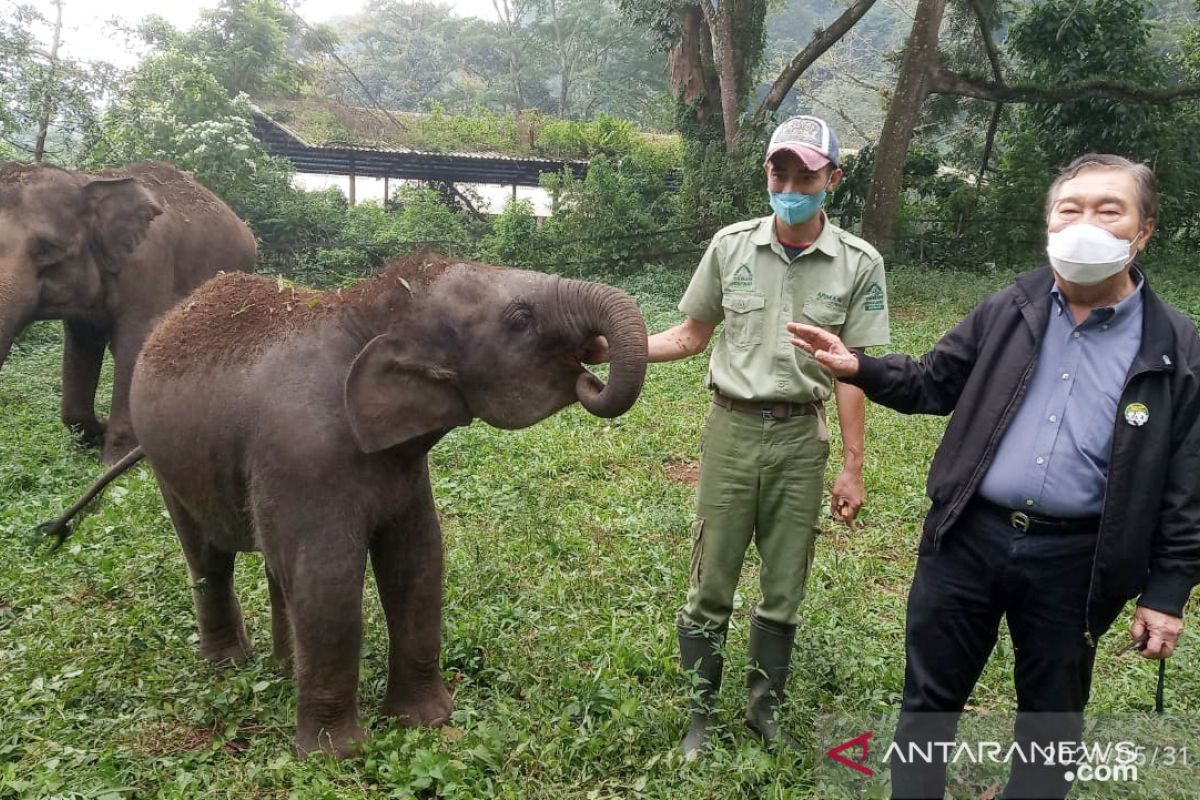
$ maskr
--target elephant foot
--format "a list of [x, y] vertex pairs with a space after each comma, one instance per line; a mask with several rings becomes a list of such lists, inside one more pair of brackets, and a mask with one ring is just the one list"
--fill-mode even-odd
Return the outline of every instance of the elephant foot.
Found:
[[98, 447], [104, 443], [107, 427], [106, 423], [94, 416], [88, 417], [64, 418], [63, 422], [75, 436], [82, 445], [89, 447]]
[[294, 672], [294, 658], [292, 650], [290, 648], [282, 650], [276, 646], [272, 652], [271, 660], [279, 671], [287, 675], [292, 675]]
[[235, 664], [245, 663], [251, 655], [251, 648], [244, 632], [240, 632], [236, 637], [206, 641], [202, 639], [200, 650], [200, 657], [213, 663], [231, 662]]
[[355, 721], [328, 726], [301, 723], [298, 728], [292, 745], [297, 756], [302, 759], [315, 752], [323, 752], [338, 759], [353, 756], [367, 740], [367, 735]]
[[418, 726], [439, 727], [447, 723], [454, 708], [453, 700], [445, 687], [440, 683], [418, 695], [412, 695], [401, 698], [385, 698], [381, 708], [382, 715], [396, 718], [398, 723], [403, 726]]
[[136, 438], [131, 431], [120, 431], [109, 429], [105, 436], [102, 457], [103, 463], [110, 466], [116, 464], [138, 445]]

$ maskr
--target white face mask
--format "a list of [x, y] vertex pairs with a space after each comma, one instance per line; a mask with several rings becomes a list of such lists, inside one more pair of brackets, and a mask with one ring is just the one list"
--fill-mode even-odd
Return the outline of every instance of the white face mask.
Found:
[[1052, 267], [1065, 280], [1075, 284], [1087, 286], [1096, 285], [1118, 273], [1133, 259], [1132, 247], [1141, 234], [1132, 241], [1120, 239], [1104, 228], [1087, 223], [1075, 223], [1048, 235], [1047, 253]]

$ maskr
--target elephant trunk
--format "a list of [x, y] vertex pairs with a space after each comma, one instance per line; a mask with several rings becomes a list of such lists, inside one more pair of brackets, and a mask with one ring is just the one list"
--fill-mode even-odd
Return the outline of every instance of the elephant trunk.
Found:
[[583, 373], [576, 383], [576, 394], [581, 404], [593, 415], [608, 418], [619, 416], [631, 408], [641, 391], [647, 365], [647, 332], [642, 314], [631, 297], [618, 289], [600, 284], [565, 279], [559, 289], [564, 300], [563, 308], [581, 340], [589, 340], [596, 336], [603, 336], [608, 340], [610, 371], [607, 386], [590, 372]]
[[0, 368], [1, 370], [9, 355], [13, 342], [26, 325], [31, 312], [26, 306], [30, 304], [25, 301], [23, 292], [17, 291], [12, 282], [0, 275]]

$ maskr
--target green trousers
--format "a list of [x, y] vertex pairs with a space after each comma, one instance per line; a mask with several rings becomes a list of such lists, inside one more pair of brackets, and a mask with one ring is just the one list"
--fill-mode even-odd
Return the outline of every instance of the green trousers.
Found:
[[721, 628], [729, 618], [746, 550], [752, 538], [761, 557], [760, 582], [762, 598], [757, 608], [758, 617], [791, 626], [799, 621], [796, 613], [803, 596], [814, 553], [818, 514], [822, 503], [824, 474], [829, 448], [824, 411], [777, 420], [713, 406], [705, 425], [692, 538], [691, 587], [678, 621], [685, 628]]

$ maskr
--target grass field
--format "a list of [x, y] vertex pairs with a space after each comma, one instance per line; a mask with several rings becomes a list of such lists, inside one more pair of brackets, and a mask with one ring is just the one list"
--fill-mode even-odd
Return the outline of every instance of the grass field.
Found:
[[[747, 614], [757, 598], [755, 557], [751, 553], [738, 595], [721, 710], [727, 722], [714, 753], [687, 765], [678, 756], [688, 681], [675, 665], [674, 615], [686, 592], [692, 491], [687, 482], [708, 401], [702, 387], [706, 358], [652, 367], [640, 403], [619, 420], [599, 421], [575, 407], [525, 432], [500, 432], [479, 423], [451, 434], [433, 451], [434, 483], [446, 531], [445, 677], [456, 682], [453, 725], [438, 731], [398, 729], [375, 715], [386, 675], [385, 629], [373, 586], [368, 586], [361, 697], [372, 740], [361, 757], [338, 763], [319, 757], [301, 763], [288, 754], [295, 714], [294, 683], [270, 662], [267, 592], [260, 556], [239, 559], [238, 584], [257, 655], [246, 666], [213, 666], [197, 659], [195, 621], [184, 563], [148, 467], [122, 477], [57, 555], [32, 552], [26, 537], [36, 524], [57, 515], [101, 472], [97, 453], [77, 446], [57, 421], [60, 347], [59, 326], [42, 324], [26, 333], [0, 377], [0, 798], [264, 797], [645, 798], [821, 797], [816, 766], [839, 739], [823, 739], [823, 719], [834, 712], [866, 718], [895, 708], [902, 688], [903, 610], [925, 504], [924, 477], [944, 421], [869, 408], [864, 527], [853, 533], [826, 520], [798, 634], [785, 722], [812, 750], [802, 758], [766, 752], [741, 723]], [[922, 353], [973, 304], [1012, 276], [895, 269], [890, 272], [894, 350]], [[1128, 614], [1100, 647], [1092, 709], [1112, 713], [1144, 712], [1153, 705], [1155, 667], [1132, 655], [1114, 656]], [[689, 276], [657, 270], [619, 282], [640, 300], [652, 330], [677, 322], [675, 303]], [[1200, 657], [1195, 634], [1188, 631], [1168, 672], [1167, 709], [1182, 714], [1200, 712]], [[1011, 645], [1004, 639], [978, 685], [972, 707], [1012, 711]], [[1181, 264], [1153, 270], [1167, 297], [1200, 318], [1200, 278]], [[1180, 778], [1164, 796], [1185, 796], [1200, 789]], [[977, 797], [987, 787], [955, 786], [955, 796]]]

